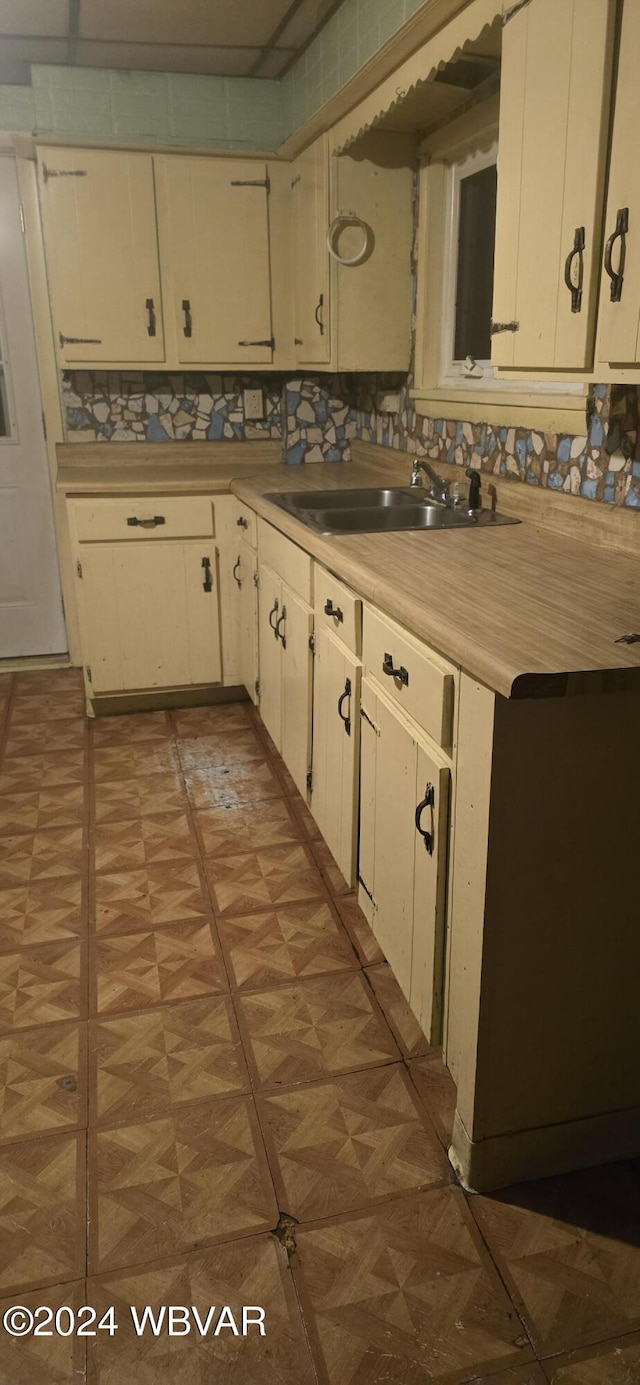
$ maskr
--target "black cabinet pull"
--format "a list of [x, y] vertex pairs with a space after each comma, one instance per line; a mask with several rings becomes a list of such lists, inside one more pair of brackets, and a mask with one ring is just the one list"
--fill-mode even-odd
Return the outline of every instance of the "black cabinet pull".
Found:
[[394, 667], [392, 655], [385, 652], [383, 660], [383, 673], [388, 676], [398, 679], [403, 686], [408, 686], [409, 682], [409, 674], [407, 670], [404, 666]]
[[153, 298], [147, 298], [145, 304], [147, 312], [148, 321], [147, 322], [147, 332], [149, 337], [156, 337], [156, 316]]
[[276, 598], [273, 606], [268, 616], [268, 622], [277, 638], [277, 621], [274, 624], [273, 617], [276, 616], [279, 609], [279, 600]]
[[286, 608], [283, 604], [282, 612], [277, 621], [275, 631], [276, 635], [276, 639], [280, 639], [285, 650], [286, 648], [286, 635], [282, 635], [280, 632], [280, 626], [286, 619]]
[[255, 346], [260, 347], [267, 347], [273, 350], [275, 349], [275, 339], [272, 337], [268, 339], [248, 340], [241, 340], [238, 342], [238, 346], [245, 347]]
[[237, 519], [236, 523], [238, 527], [240, 527], [244, 529], [248, 529], [248, 520], [242, 516]]
[[202, 557], [201, 566], [204, 571], [203, 590], [209, 594], [212, 590], [213, 584], [211, 570], [211, 563], [209, 557]]
[[325, 330], [323, 309], [324, 307], [324, 293], [320, 293], [319, 300], [314, 312], [315, 319], [320, 331], [320, 335], [323, 336]]
[[[604, 267], [611, 281], [610, 296], [612, 302], [620, 302], [622, 295], [626, 254], [626, 238], [629, 228], [629, 208], [623, 208], [618, 210], [615, 230], [606, 242], [604, 257]], [[620, 256], [618, 270], [614, 270], [612, 264], [612, 255], [616, 240], [620, 240]]]
[[351, 679], [346, 678], [344, 691], [339, 697], [337, 706], [338, 714], [344, 725], [346, 734], [350, 736], [351, 730], [351, 720], [350, 715], [344, 716], [342, 710], [345, 700], [350, 699], [352, 688]]
[[239, 588], [242, 584], [241, 578], [237, 574], [238, 570], [241, 566], [241, 556], [239, 555], [235, 564], [233, 568], [233, 576]]
[[431, 831], [425, 831], [421, 825], [421, 820], [424, 810], [428, 808], [434, 809], [435, 803], [435, 790], [433, 784], [427, 783], [425, 790], [425, 795], [416, 808], [415, 813], [415, 822], [416, 830], [423, 839], [425, 848], [430, 855], [433, 855], [434, 843], [433, 818], [433, 810], [431, 817]]
[[165, 524], [165, 517], [161, 515], [156, 515], [150, 518], [143, 519], [133, 516], [127, 518], [127, 525], [130, 527], [140, 527], [146, 529], [151, 529]]
[[182, 309], [184, 316], [184, 322], [183, 333], [186, 338], [191, 338], [192, 334], [192, 318], [190, 300], [186, 299], [182, 299]]
[[333, 606], [332, 600], [328, 598], [324, 607], [324, 613], [328, 616], [333, 617], [340, 623], [344, 621], [343, 613], [341, 609]]
[[[584, 253], [586, 242], [586, 235], [584, 226], [575, 229], [574, 243], [565, 263], [564, 278], [565, 284], [571, 294], [571, 305], [573, 313], [579, 313], [582, 309], [584, 265]], [[579, 268], [578, 275], [578, 284], [574, 284], [572, 275], [574, 262], [577, 256]]]

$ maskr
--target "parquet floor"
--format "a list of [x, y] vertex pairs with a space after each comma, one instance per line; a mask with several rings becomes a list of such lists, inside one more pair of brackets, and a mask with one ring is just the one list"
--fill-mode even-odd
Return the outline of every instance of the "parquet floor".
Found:
[[[427, 1046], [357, 905], [251, 706], [242, 704], [86, 721], [79, 674], [63, 670], [0, 678], [0, 1385], [255, 1385], [463, 1385], [640, 1385], [640, 1161], [469, 1198], [457, 1185], [446, 1156], [456, 1095], [439, 1053]], [[195, 1305], [204, 1321], [211, 1305], [229, 1305], [239, 1324], [242, 1305], [265, 1308], [267, 1335], [135, 1333], [130, 1306]], [[13, 1304], [115, 1310], [116, 1335], [10, 1337], [1, 1322]]]

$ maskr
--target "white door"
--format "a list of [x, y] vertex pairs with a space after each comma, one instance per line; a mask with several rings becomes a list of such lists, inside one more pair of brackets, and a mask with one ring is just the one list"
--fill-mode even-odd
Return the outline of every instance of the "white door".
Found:
[[0, 658], [63, 653], [67, 648], [55, 539], [50, 481], [44, 435], [30, 297], [15, 164], [10, 157], [0, 157]]

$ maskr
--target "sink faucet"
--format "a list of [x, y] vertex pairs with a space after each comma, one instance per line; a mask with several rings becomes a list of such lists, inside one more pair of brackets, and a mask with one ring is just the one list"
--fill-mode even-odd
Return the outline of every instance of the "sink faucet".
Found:
[[411, 487], [417, 487], [421, 485], [420, 470], [424, 471], [430, 481], [429, 494], [431, 498], [443, 504], [447, 504], [449, 500], [449, 482], [438, 474], [428, 463], [414, 457], [410, 483]]

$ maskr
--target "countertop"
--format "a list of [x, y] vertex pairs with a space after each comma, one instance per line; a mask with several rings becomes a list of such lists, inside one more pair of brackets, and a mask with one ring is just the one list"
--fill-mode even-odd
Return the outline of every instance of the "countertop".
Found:
[[58, 460], [57, 491], [67, 495], [120, 494], [213, 494], [228, 491], [233, 478], [239, 479], [280, 461], [282, 450], [280, 441], [253, 442], [128, 444], [61, 444], [56, 448]]

